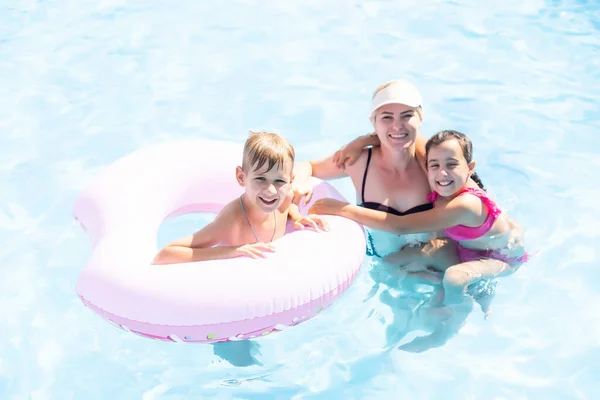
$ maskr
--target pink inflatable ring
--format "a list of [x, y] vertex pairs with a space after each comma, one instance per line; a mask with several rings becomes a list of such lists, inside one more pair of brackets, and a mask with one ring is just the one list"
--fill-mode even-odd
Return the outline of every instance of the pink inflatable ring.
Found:
[[[227, 203], [243, 193], [235, 179], [235, 167], [241, 162], [242, 145], [224, 142], [200, 140], [184, 140], [157, 145], [131, 153], [106, 168], [83, 191], [75, 201], [74, 216], [91, 240], [92, 256], [77, 278], [76, 292], [87, 307], [121, 329], [149, 338], [178, 342], [215, 342], [260, 337], [307, 320], [334, 302], [349, 287], [361, 266], [365, 255], [365, 233], [363, 227], [347, 219], [329, 216], [330, 231], [321, 233], [310, 230], [296, 231], [288, 224], [288, 234], [273, 243], [277, 250], [264, 259], [243, 258], [169, 265], [152, 265], [151, 261], [157, 252], [157, 231], [166, 218], [192, 212], [217, 212]], [[314, 200], [325, 197], [344, 199], [330, 184], [314, 179]], [[310, 205], [300, 208], [304, 214]]]

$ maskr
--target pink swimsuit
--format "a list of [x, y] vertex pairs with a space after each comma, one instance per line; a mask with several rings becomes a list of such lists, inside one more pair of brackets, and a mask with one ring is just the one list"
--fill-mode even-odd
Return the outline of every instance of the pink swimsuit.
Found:
[[[479, 198], [488, 209], [488, 214], [483, 224], [477, 227], [470, 227], [462, 225], [457, 225], [446, 229], [445, 232], [448, 237], [457, 241], [470, 240], [476, 239], [486, 234], [492, 227], [494, 223], [502, 212], [495, 202], [488, 197], [486, 192], [480, 189], [471, 187], [463, 189], [458, 195], [459, 196], [465, 193], [469, 193]], [[530, 256], [526, 253], [522, 256], [514, 258], [505, 256], [496, 250], [477, 250], [464, 247], [458, 243], [458, 254], [461, 262], [465, 262], [487, 258], [497, 259], [509, 263], [521, 263], [526, 262]], [[438, 193], [434, 191], [427, 197], [432, 203], [439, 197]]]

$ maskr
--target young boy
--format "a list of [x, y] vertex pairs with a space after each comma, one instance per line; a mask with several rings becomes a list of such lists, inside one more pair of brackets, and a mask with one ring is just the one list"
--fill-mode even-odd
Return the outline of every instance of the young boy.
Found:
[[310, 215], [305, 217], [300, 214], [297, 204], [292, 202], [293, 194], [291, 188], [295, 151], [289, 142], [281, 136], [267, 132], [251, 133], [244, 146], [242, 166], [236, 167], [236, 177], [239, 185], [245, 188], [244, 194], [226, 205], [218, 214], [213, 221], [197, 232], [168, 244], [155, 256], [153, 264], [169, 264], [241, 257], [246, 256], [254, 258], [265, 257], [264, 252], [274, 252], [274, 247], [269, 243], [285, 235], [288, 216], [293, 221], [295, 229], [302, 229], [306, 226], [312, 226], [316, 231], [329, 229], [322, 216]]

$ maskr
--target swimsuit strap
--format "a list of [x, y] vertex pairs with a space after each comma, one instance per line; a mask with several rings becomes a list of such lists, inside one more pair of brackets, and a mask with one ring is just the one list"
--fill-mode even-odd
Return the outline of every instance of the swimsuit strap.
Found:
[[498, 206], [493, 200], [489, 198], [488, 194], [483, 190], [479, 188], [468, 187], [462, 190], [459, 194], [460, 195], [465, 193], [469, 193], [477, 197], [487, 206], [488, 210], [488, 217], [486, 220], [490, 218], [497, 218], [501, 214], [502, 210]]
[[439, 197], [439, 193], [435, 192], [437, 191], [432, 191], [431, 193], [427, 195], [427, 199], [432, 203]]
[[459, 224], [444, 230], [447, 236], [457, 241], [476, 239], [486, 234], [492, 227], [494, 223], [502, 211], [496, 204], [494, 201], [489, 198], [486, 192], [478, 188], [464, 188], [455, 196], [459, 196], [467, 193], [477, 197], [483, 204], [487, 210], [487, 215], [484, 222], [479, 227], [472, 227]]
[[494, 201], [488, 196], [486, 192], [480, 189], [473, 189], [471, 188], [470, 192], [476, 193], [475, 192], [481, 193], [481, 195], [480, 199], [487, 205], [489, 209], [489, 213], [495, 216], [496, 216], [500, 215], [502, 211], [495, 201]]
[[364, 172], [363, 177], [361, 194], [362, 198], [362, 202], [364, 205], [365, 201], [365, 187], [367, 174], [371, 158], [372, 152], [372, 148], [368, 148], [368, 156], [367, 161]]
[[[490, 199], [485, 191], [479, 188], [467, 187], [460, 191], [456, 196], [457, 197], [466, 193], [474, 194], [477, 197], [487, 206], [489, 214], [496, 218], [501, 212], [501, 210], [494, 201]], [[433, 203], [439, 196], [439, 192], [433, 191], [427, 197], [429, 201]]]

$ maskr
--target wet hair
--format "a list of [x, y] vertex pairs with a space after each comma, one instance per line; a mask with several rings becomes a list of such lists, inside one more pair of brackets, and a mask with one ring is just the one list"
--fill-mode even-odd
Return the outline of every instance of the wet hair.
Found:
[[291, 167], [293, 168], [295, 157], [295, 152], [293, 147], [288, 140], [277, 134], [263, 131], [259, 132], [254, 132], [250, 131], [249, 136], [244, 145], [242, 165], [243, 170], [247, 171], [252, 167], [255, 171], [263, 167], [267, 162], [269, 171], [274, 167], [283, 167], [287, 162], [291, 162]]
[[[432, 136], [427, 142], [425, 147], [426, 149], [426, 160], [428, 160], [429, 152], [432, 147], [436, 147], [445, 141], [453, 139], [457, 140], [463, 152], [463, 155], [468, 165], [471, 162], [473, 157], [472, 144], [471, 140], [463, 133], [453, 130], [443, 130]], [[484, 192], [485, 190], [483, 183], [475, 171], [473, 171], [471, 177]]]

